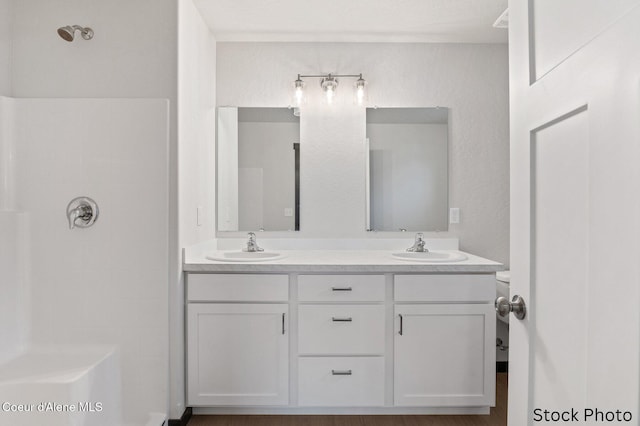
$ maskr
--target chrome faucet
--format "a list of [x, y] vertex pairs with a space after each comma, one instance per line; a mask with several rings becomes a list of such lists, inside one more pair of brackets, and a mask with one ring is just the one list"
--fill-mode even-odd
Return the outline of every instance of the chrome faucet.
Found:
[[245, 252], [260, 252], [265, 250], [257, 245], [255, 233], [249, 231], [248, 235], [248, 239], [246, 247], [242, 249]]
[[426, 252], [430, 251], [425, 247], [425, 242], [422, 233], [417, 233], [415, 236], [415, 240], [413, 246], [409, 248], [406, 249], [407, 252]]

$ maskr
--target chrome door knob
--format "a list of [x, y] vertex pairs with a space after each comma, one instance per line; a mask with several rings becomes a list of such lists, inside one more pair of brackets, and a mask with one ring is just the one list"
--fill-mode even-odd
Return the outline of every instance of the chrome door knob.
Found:
[[524, 319], [526, 315], [526, 306], [523, 298], [518, 295], [514, 295], [510, 303], [507, 298], [503, 297], [498, 297], [495, 301], [495, 308], [498, 315], [502, 317], [506, 317], [511, 312], [513, 312], [515, 317], [520, 320]]

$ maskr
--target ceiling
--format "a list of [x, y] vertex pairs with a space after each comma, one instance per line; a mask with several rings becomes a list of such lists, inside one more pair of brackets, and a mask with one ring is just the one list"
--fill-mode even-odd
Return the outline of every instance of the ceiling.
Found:
[[492, 25], [507, 7], [508, 0], [325, 0], [319, 1], [297, 0], [193, 0], [218, 41], [280, 41], [303, 42], [448, 42], [471, 43], [507, 43], [507, 33], [506, 29], [495, 29]]

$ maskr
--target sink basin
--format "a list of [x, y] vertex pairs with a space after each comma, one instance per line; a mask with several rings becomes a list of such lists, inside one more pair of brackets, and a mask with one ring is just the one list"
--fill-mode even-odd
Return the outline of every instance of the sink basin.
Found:
[[438, 263], [459, 262], [467, 259], [467, 256], [458, 252], [438, 251], [419, 252], [403, 252], [392, 253], [393, 257], [401, 260], [412, 261], [416, 261], [428, 263]]
[[209, 253], [205, 256], [207, 259], [219, 261], [246, 262], [256, 262], [276, 260], [286, 257], [280, 253], [267, 251], [257, 252], [231, 251], [218, 251]]

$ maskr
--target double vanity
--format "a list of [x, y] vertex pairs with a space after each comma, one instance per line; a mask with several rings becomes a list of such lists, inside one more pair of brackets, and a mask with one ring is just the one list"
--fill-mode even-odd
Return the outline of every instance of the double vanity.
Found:
[[[187, 403], [198, 414], [234, 413], [379, 414], [487, 414], [495, 399], [495, 274], [503, 265], [458, 250], [458, 239], [445, 237], [427, 241], [418, 233], [412, 247], [406, 232], [429, 232], [439, 235], [449, 230], [450, 217], [455, 236], [460, 229], [459, 208], [449, 209], [449, 111], [448, 107], [339, 109], [329, 113], [320, 108], [300, 109], [252, 107], [218, 107], [216, 150], [217, 240], [184, 250], [186, 317]], [[250, 230], [260, 231], [262, 251], [252, 231], [248, 241], [237, 237]], [[329, 117], [332, 131], [324, 134]]]
[[187, 403], [197, 413], [282, 413], [459, 414], [488, 413], [495, 400], [495, 272], [503, 268], [500, 264], [458, 250], [436, 250], [426, 253], [397, 250], [269, 250], [254, 252], [199, 249], [185, 251], [187, 339]]

